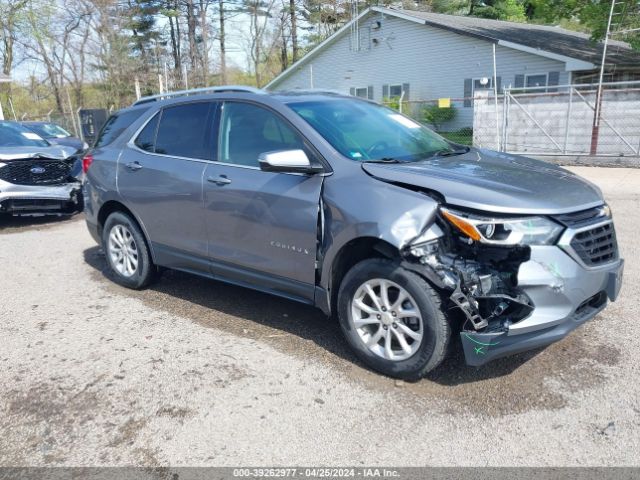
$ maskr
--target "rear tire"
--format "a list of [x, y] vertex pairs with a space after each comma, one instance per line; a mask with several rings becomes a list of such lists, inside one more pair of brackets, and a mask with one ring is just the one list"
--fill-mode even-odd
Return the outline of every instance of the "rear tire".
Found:
[[105, 221], [102, 238], [102, 244], [111, 273], [112, 280], [125, 287], [133, 289], [142, 289], [148, 286], [155, 278], [158, 271], [152, 261], [145, 238], [137, 222], [129, 215], [123, 212], [113, 212]]
[[374, 258], [362, 261], [354, 266], [346, 275], [341, 283], [338, 295], [338, 317], [341, 328], [348, 342], [358, 357], [369, 367], [388, 376], [413, 381], [421, 378], [440, 364], [445, 357], [451, 334], [449, 323], [442, 310], [440, 295], [422, 277], [401, 267], [399, 263], [391, 260]]

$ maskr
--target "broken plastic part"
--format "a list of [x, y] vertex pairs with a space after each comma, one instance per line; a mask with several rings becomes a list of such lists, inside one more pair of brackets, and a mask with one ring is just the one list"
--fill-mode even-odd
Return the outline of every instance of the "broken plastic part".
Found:
[[477, 306], [477, 303], [475, 302], [461, 291], [460, 287], [459, 285], [450, 297], [451, 301], [458, 306], [465, 315], [468, 321], [471, 322], [475, 330], [479, 330], [488, 326], [488, 321], [480, 316]]
[[463, 331], [505, 331], [512, 322], [516, 322], [528, 316], [534, 308], [531, 302], [517, 287], [517, 274], [520, 264], [528, 260], [530, 256], [530, 248], [520, 246], [488, 246], [476, 244], [470, 246], [442, 235], [430, 241], [410, 245], [405, 252], [408, 267], [423, 275], [437, 287], [450, 291], [449, 299], [464, 315]]

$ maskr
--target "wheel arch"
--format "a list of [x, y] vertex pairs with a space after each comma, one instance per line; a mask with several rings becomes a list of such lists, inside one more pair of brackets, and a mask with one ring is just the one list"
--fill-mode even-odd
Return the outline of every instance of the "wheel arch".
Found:
[[342, 281], [347, 272], [355, 265], [361, 261], [370, 258], [384, 258], [401, 260], [401, 256], [398, 248], [385, 240], [374, 237], [366, 236], [352, 239], [344, 244], [335, 255], [332, 261], [330, 270], [327, 277], [327, 290], [329, 298], [330, 312], [336, 314], [337, 308], [338, 292]]
[[143, 223], [139, 219], [134, 212], [121, 202], [116, 200], [109, 200], [103, 204], [98, 212], [97, 218], [98, 224], [98, 233], [101, 240], [102, 238], [104, 225], [108, 217], [115, 212], [121, 212], [127, 214], [135, 221], [142, 231], [147, 247], [149, 251], [152, 259], [155, 263], [155, 257], [153, 247]]

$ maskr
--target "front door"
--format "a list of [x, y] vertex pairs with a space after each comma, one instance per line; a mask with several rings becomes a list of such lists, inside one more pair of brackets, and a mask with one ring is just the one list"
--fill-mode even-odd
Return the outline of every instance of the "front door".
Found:
[[140, 220], [152, 244], [157, 263], [168, 267], [198, 270], [208, 270], [207, 237], [204, 221], [202, 186], [204, 169], [212, 156], [212, 120], [216, 106], [211, 102], [191, 102], [164, 108], [150, 120], [130, 146], [124, 150], [118, 165], [118, 189], [128, 205]]
[[258, 160], [259, 153], [278, 150], [307, 149], [300, 134], [276, 113], [255, 104], [238, 102], [225, 102], [222, 108], [218, 146], [218, 161], [209, 164], [204, 173], [205, 218], [209, 242], [209, 253], [214, 274], [220, 274], [239, 283], [248, 283], [267, 290], [311, 301], [314, 293], [319, 201], [323, 179], [322, 175], [306, 175], [260, 171]]

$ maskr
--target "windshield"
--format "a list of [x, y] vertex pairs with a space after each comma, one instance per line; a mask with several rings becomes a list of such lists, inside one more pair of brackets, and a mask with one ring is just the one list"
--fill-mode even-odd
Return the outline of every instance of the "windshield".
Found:
[[45, 147], [50, 145], [49, 143], [37, 134], [23, 126], [12, 122], [0, 122], [0, 147]]
[[427, 128], [389, 108], [355, 99], [334, 99], [330, 100], [291, 103], [287, 105], [311, 125], [316, 130], [337, 150], [343, 155], [356, 161], [415, 161], [439, 154], [455, 151], [454, 147], [444, 139]]
[[35, 132], [39, 135], [44, 138], [64, 138], [72, 136], [70, 133], [58, 125], [49, 123], [45, 123], [43, 124], [28, 124], [27, 127], [31, 130]]

